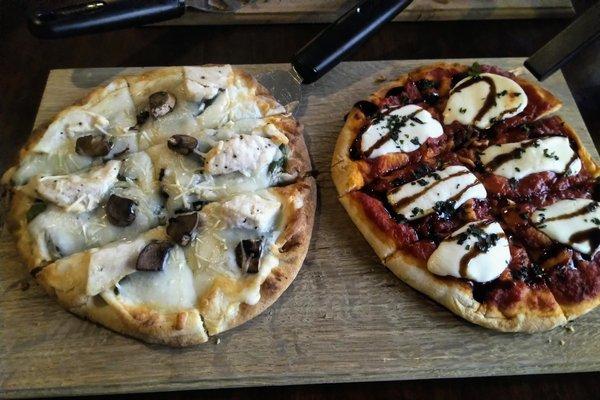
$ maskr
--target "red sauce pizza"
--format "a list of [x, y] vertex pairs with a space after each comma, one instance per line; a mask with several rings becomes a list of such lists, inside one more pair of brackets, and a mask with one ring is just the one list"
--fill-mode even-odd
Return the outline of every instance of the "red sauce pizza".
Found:
[[600, 298], [600, 212], [597, 179], [600, 171], [573, 130], [556, 113], [562, 104], [552, 94], [538, 85], [494, 66], [439, 63], [414, 70], [387, 84], [365, 101], [358, 102], [347, 116], [336, 146], [332, 163], [332, 175], [342, 203], [357, 226], [385, 265], [402, 280], [467, 320], [495, 330], [532, 332], [552, 329], [596, 307]]

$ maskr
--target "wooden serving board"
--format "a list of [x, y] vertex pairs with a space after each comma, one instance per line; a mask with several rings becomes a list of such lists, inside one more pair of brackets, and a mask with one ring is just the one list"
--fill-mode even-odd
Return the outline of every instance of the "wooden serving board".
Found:
[[[574, 333], [564, 328], [541, 334], [505, 334], [489, 331], [464, 321], [401, 282], [383, 267], [339, 204], [329, 173], [330, 158], [344, 115], [356, 101], [364, 98], [378, 87], [380, 76], [391, 78], [428, 61], [380, 61], [341, 64], [316, 84], [307, 87], [299, 111], [318, 177], [319, 203], [311, 247], [306, 261], [296, 280], [274, 306], [250, 322], [195, 348], [176, 349], [144, 344], [78, 318], [63, 310], [34, 283], [20, 263], [11, 239], [3, 233], [0, 244], [0, 396], [12, 397], [89, 394], [312, 383], [570, 372], [600, 370], [600, 311], [592, 312], [573, 323]], [[116, 69], [51, 70], [36, 122], [40, 124], [64, 107], [83, 96], [94, 87], [121, 74], [139, 72], [140, 68]], [[558, 73], [543, 84], [565, 102], [561, 115], [581, 134], [584, 143], [597, 160], [598, 156], [562, 75]], [[522, 64], [522, 59], [478, 60], [511, 69]], [[281, 65], [252, 65], [243, 67], [253, 73], [285, 67]]]
[[[457, 20], [545, 18], [570, 17], [575, 14], [571, 0], [416, 0], [397, 16], [396, 21], [447, 20]], [[206, 13], [195, 11], [190, 9], [183, 17], [162, 23], [168, 25], [204, 25], [227, 24], [303, 23], [332, 22], [353, 5], [357, 0], [257, 0], [231, 14]]]

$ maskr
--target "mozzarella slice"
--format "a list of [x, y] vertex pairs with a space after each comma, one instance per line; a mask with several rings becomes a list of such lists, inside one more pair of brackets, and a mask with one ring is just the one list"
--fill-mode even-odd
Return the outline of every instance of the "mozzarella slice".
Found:
[[554, 240], [572, 247], [576, 250], [586, 254], [594, 254], [598, 249], [600, 242], [600, 208], [599, 203], [589, 199], [568, 199], [561, 200], [545, 208], [539, 209], [531, 215], [531, 219], [538, 229]]
[[84, 173], [58, 176], [53, 176], [39, 177], [31, 182], [35, 190], [42, 198], [55, 204], [69, 212], [79, 213], [94, 210], [100, 203], [104, 201], [108, 193], [117, 181], [117, 176], [119, 173], [121, 161], [114, 160], [108, 162], [103, 166], [96, 168]]
[[473, 125], [481, 129], [487, 129], [495, 122], [515, 116], [524, 110], [528, 101], [527, 96], [523, 89], [513, 80], [500, 75], [488, 73], [483, 73], [476, 77], [468, 77], [458, 82], [452, 90], [444, 112], [444, 123], [448, 125], [455, 121], [465, 125]]
[[487, 195], [485, 188], [465, 166], [450, 166], [415, 181], [409, 182], [394, 189], [388, 193], [387, 198], [395, 212], [409, 220], [414, 220], [434, 212], [435, 208], [445, 202], [451, 202], [453, 208], [456, 209], [468, 200], [473, 198], [484, 199]]
[[361, 140], [361, 151], [369, 158], [375, 158], [389, 153], [406, 152], [410, 152], [416, 150], [430, 137], [436, 138], [443, 134], [443, 129], [440, 123], [432, 117], [430, 113], [419, 106], [413, 105], [409, 105], [392, 110], [380, 119], [369, 127], [362, 135]]
[[204, 207], [203, 212], [206, 217], [211, 221], [217, 221], [222, 225], [229, 228], [237, 228], [254, 230], [258, 232], [266, 232], [271, 230], [282, 204], [275, 198], [271, 196], [266, 197], [253, 193], [238, 195], [227, 201], [220, 203], [212, 203]]
[[239, 172], [248, 176], [259, 170], [260, 168], [270, 164], [280, 152], [275, 144], [269, 139], [253, 135], [240, 135], [225, 141], [221, 141], [207, 153], [205, 160], [204, 171], [209, 174], [215, 175]]
[[495, 174], [508, 178], [520, 179], [530, 174], [548, 171], [562, 174], [571, 175], [577, 174], [581, 169], [582, 165], [580, 159], [570, 146], [568, 138], [557, 136], [548, 137], [506, 144], [490, 146], [480, 154], [481, 162]]
[[498, 222], [476, 221], [467, 224], [445, 239], [432, 254], [428, 260], [427, 265], [428, 270], [436, 275], [463, 278], [479, 282], [488, 282], [498, 277], [508, 265], [511, 259], [509, 244], [505, 234]]

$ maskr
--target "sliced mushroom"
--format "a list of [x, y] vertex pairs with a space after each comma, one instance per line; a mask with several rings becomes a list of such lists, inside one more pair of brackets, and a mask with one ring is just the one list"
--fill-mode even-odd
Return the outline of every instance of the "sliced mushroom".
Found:
[[75, 146], [77, 154], [93, 157], [99, 157], [106, 156], [111, 150], [113, 146], [112, 140], [111, 140], [105, 135], [88, 135], [80, 137], [76, 140], [76, 146]]
[[136, 217], [136, 202], [128, 198], [122, 197], [112, 194], [106, 203], [105, 210], [109, 222], [115, 226], [124, 227], [131, 225], [134, 221]]
[[148, 119], [150, 115], [149, 111], [145, 110], [141, 110], [136, 116], [136, 122], [137, 126], [140, 126], [144, 124]]
[[136, 270], [141, 271], [163, 271], [165, 261], [169, 253], [173, 246], [172, 242], [154, 240], [144, 247], [137, 258], [136, 265]]
[[169, 223], [166, 230], [167, 234], [173, 241], [182, 246], [187, 246], [194, 238], [200, 225], [200, 218], [198, 213], [193, 212], [191, 213], [181, 214], [169, 219]]
[[168, 139], [167, 144], [169, 149], [179, 154], [188, 155], [192, 153], [196, 148], [198, 144], [198, 140], [192, 136], [186, 135], [177, 134], [172, 136]]
[[174, 95], [168, 92], [164, 91], [160, 91], [152, 94], [149, 98], [149, 111], [151, 115], [155, 118], [159, 118], [167, 114], [172, 111], [176, 104], [176, 99]]
[[246, 239], [248, 240], [243, 240], [236, 246], [235, 251], [236, 261], [241, 270], [246, 273], [258, 273], [263, 244], [262, 239], [254, 240]]

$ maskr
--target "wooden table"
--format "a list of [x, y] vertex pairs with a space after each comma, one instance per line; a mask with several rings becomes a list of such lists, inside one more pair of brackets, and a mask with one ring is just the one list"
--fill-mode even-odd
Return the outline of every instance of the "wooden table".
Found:
[[[15, 150], [23, 144], [29, 134], [49, 68], [199, 64], [211, 62], [250, 63], [285, 62], [304, 43], [323, 27], [319, 25], [197, 27], [158, 27], [126, 30], [99, 35], [56, 41], [37, 40], [28, 35], [24, 22], [24, 11], [27, 1], [0, 2], [0, 128], [4, 139], [0, 143], [0, 169], [6, 168], [12, 160]], [[483, 392], [487, 398], [513, 397], [518, 398], [538, 397], [575, 399], [592, 398], [600, 388], [598, 372], [585, 374], [380, 383], [325, 385], [294, 387], [239, 389], [154, 395], [150, 398], [185, 398], [200, 397], [210, 399], [243, 398], [380, 398], [428, 398], [461, 399], [480, 398]], [[399, 23], [386, 26], [353, 56], [353, 60], [521, 56], [530, 54], [565, 26], [566, 20]], [[595, 44], [576, 58], [564, 71], [590, 132], [599, 145], [600, 123], [600, 43]], [[593, 1], [575, 1], [576, 10], [581, 12]], [[148, 398], [148, 395], [130, 395], [117, 398]]]

